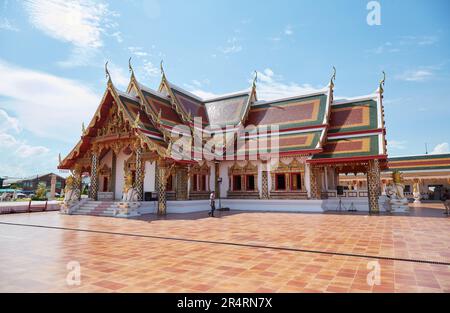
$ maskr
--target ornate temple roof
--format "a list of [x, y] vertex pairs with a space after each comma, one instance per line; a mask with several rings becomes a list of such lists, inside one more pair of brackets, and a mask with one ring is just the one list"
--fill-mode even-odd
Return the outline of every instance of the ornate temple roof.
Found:
[[404, 172], [412, 171], [431, 170], [450, 170], [450, 153], [444, 154], [433, 154], [412, 156], [394, 157], [388, 158], [388, 168], [391, 172], [396, 170]]
[[323, 151], [313, 156], [311, 163], [320, 163], [357, 160], [380, 159], [386, 160], [387, 156], [384, 120], [384, 111], [382, 103], [382, 94], [379, 89], [377, 93], [372, 95], [349, 99], [333, 100], [331, 107], [330, 116], [326, 133], [326, 142], [323, 146]]
[[[197, 136], [194, 131], [194, 117], [202, 117], [202, 135], [215, 134], [204, 127], [209, 126], [217, 126], [223, 129], [227, 126], [237, 128], [253, 129], [242, 134], [230, 132], [225, 137], [234, 140], [244, 138], [245, 146], [251, 146], [250, 142], [277, 139], [279, 146], [278, 152], [283, 155], [295, 154], [312, 155], [311, 163], [325, 163], [331, 160], [361, 160], [377, 158], [386, 159], [387, 155], [385, 137], [381, 84], [376, 94], [347, 100], [333, 100], [334, 76], [327, 87], [314, 93], [267, 101], [257, 99], [256, 76], [250, 89], [225, 95], [204, 99], [169, 82], [162, 68], [162, 78], [158, 90], [154, 90], [138, 82], [130, 65], [131, 78], [126, 92], [118, 91], [109, 79], [107, 89], [94, 117], [80, 141], [64, 160], [61, 168], [69, 167], [72, 161], [89, 148], [91, 138], [95, 137], [99, 126], [108, 110], [115, 104], [123, 112], [128, 122], [139, 135], [162, 146], [166, 146], [172, 143], [171, 129], [177, 125], [183, 125], [190, 129], [190, 135]], [[237, 152], [237, 142], [233, 147]]]

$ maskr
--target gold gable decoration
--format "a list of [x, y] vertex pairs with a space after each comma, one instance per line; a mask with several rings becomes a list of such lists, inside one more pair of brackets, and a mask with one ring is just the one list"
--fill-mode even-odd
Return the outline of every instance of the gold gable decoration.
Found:
[[97, 130], [97, 137], [109, 136], [114, 135], [129, 134], [131, 131], [130, 125], [125, 120], [122, 112], [118, 112], [117, 106], [112, 106], [109, 112], [104, 125]]
[[239, 175], [252, 174], [256, 174], [258, 173], [258, 169], [257, 165], [254, 165], [249, 161], [248, 160], [244, 166], [240, 166], [237, 162], [233, 163], [233, 164], [229, 169], [229, 175]]
[[278, 162], [275, 166], [272, 167], [271, 172], [274, 173], [280, 173], [291, 172], [289, 173], [296, 172], [303, 172], [305, 171], [304, 167], [304, 163], [300, 162], [297, 158], [295, 158], [288, 164], [286, 164], [280, 160]]
[[204, 175], [210, 175], [210, 168], [205, 161], [203, 164], [197, 163], [189, 169], [189, 176], [191, 176], [195, 174]]

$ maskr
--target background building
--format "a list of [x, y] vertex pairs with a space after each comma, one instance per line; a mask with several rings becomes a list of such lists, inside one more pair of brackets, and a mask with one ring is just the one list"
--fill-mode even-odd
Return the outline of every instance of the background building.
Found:
[[55, 192], [60, 195], [65, 186], [65, 178], [59, 175], [52, 173], [44, 173], [23, 178], [8, 179], [4, 180], [3, 184], [3, 188], [9, 188], [20, 189], [23, 193], [27, 194], [31, 194], [35, 192], [37, 188], [39, 183], [44, 183], [48, 191], [50, 192], [52, 175], [56, 175], [56, 187]]

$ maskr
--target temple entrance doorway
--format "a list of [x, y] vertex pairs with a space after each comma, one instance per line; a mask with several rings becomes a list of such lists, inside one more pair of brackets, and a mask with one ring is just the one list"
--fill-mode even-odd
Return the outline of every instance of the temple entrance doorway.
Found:
[[103, 187], [102, 192], [108, 192], [108, 177], [103, 177]]

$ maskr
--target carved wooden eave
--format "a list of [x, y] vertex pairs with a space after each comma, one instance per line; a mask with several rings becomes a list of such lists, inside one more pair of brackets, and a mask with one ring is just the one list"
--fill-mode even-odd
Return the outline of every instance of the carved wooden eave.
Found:
[[207, 164], [206, 162], [202, 162], [202, 164], [198, 163], [197, 163], [193, 166], [191, 166], [188, 172], [189, 174], [189, 176], [192, 176], [194, 174], [206, 175], [210, 175], [210, 168]]
[[160, 112], [155, 112], [151, 109], [150, 105], [145, 98], [141, 90], [140, 85], [135, 76], [133, 72], [132, 73], [129, 85], [128, 84], [127, 93], [134, 89], [138, 96], [140, 103], [141, 107], [148, 116], [150, 116], [150, 119], [155, 128], [159, 130], [162, 134], [166, 142], [173, 142], [169, 131], [162, 125], [160, 117]]
[[258, 170], [258, 166], [253, 164], [249, 161], [248, 161], [244, 164], [246, 165], [240, 166], [236, 161], [229, 169], [229, 175], [233, 175], [250, 174], [257, 174]]
[[[113, 143], [120, 138], [120, 140], [128, 140], [131, 142], [133, 137], [137, 137], [139, 140], [142, 148], [148, 147], [147, 148], [152, 151], [156, 151], [161, 156], [165, 158], [167, 154], [164, 147], [160, 146], [140, 131], [140, 124], [133, 120], [130, 114], [126, 111], [110, 78], [108, 78], [107, 87], [93, 117], [82, 135], [80, 140], [67, 156], [62, 160], [58, 167], [59, 168], [69, 168], [71, 163], [76, 163], [75, 159], [79, 158], [81, 154], [80, 148], [84, 145], [90, 145], [92, 149], [93, 145], [98, 146], [108, 146], [112, 148]], [[101, 110], [105, 102], [106, 98], [110, 94], [113, 100], [113, 106], [116, 106], [118, 114], [120, 114], [128, 126], [128, 127], [132, 133], [122, 134], [118, 137], [112, 136], [109, 138], [97, 138], [97, 132], [93, 136], [91, 131], [96, 129], [97, 123], [101, 121], [102, 115]]]
[[304, 163], [300, 162], [297, 158], [295, 158], [288, 164], [285, 163], [280, 160], [278, 162], [274, 167], [273, 165], [271, 172], [276, 173], [296, 172], [304, 172]]
[[168, 93], [170, 101], [172, 105], [172, 106], [180, 117], [182, 121], [188, 125], [191, 131], [192, 134], [193, 132], [193, 128], [191, 124], [193, 123], [193, 118], [187, 113], [189, 112], [185, 112], [181, 105], [179, 104], [177, 98], [174, 94], [166, 77], [164, 73], [163, 73], [158, 91], [161, 92], [164, 90]]
[[247, 119], [251, 106], [253, 102], [257, 101], [256, 85], [257, 84], [253, 83], [249, 95], [249, 97], [246, 104], [246, 110], [237, 126], [243, 125]]

